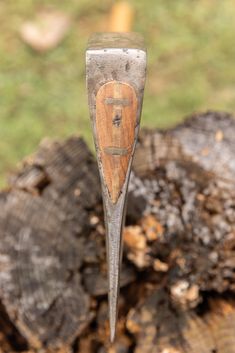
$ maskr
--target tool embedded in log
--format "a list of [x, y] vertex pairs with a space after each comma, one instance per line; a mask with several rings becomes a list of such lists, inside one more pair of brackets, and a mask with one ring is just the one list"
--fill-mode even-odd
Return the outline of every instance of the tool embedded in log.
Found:
[[110, 339], [114, 341], [116, 328], [117, 312], [119, 290], [120, 270], [122, 254], [122, 230], [125, 219], [125, 212], [126, 200], [130, 171], [139, 128], [146, 73], [146, 53], [142, 36], [135, 33], [96, 33], [91, 36], [86, 53], [86, 71], [89, 107], [93, 128], [93, 132], [96, 149], [101, 182], [104, 208], [105, 213], [106, 235], [108, 268]]

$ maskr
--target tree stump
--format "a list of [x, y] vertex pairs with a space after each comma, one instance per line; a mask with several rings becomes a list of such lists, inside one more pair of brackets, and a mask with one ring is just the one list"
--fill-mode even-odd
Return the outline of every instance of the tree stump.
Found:
[[101, 195], [96, 163], [86, 144], [80, 138], [72, 137], [63, 142], [43, 141], [34, 155], [24, 160], [19, 171], [10, 178], [8, 189], [1, 192], [0, 237], [0, 353], [26, 352], [123, 353], [230, 353], [235, 352], [235, 145], [235, 120], [227, 113], [208, 112], [190, 117], [183, 124], [166, 131], [143, 131], [139, 139], [131, 177], [126, 226], [124, 230], [124, 256], [121, 283], [120, 304], [117, 340], [111, 348], [108, 341], [107, 295], [105, 241]]

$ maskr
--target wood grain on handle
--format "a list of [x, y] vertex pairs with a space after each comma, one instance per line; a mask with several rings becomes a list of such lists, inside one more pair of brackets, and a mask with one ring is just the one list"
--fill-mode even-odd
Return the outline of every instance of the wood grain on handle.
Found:
[[113, 203], [116, 203], [118, 199], [125, 180], [128, 167], [135, 138], [135, 131], [137, 111], [137, 100], [135, 91], [133, 87], [124, 83], [116, 81], [111, 81], [111, 82], [104, 84], [99, 90], [96, 97], [96, 122], [97, 140], [102, 166], [104, 179], [109, 192], [110, 197]]

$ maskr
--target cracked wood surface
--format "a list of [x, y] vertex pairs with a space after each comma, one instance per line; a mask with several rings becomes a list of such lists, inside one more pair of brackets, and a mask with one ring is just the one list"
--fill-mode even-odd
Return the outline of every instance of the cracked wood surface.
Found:
[[84, 180], [88, 166], [92, 170], [92, 157], [85, 145], [81, 140], [71, 138], [64, 144], [45, 142], [41, 145], [32, 163], [26, 163], [25, 167], [12, 181], [12, 190], [8, 193], [2, 193], [0, 201], [1, 205], [0, 226], [1, 230], [0, 253], [0, 289], [1, 297], [10, 317], [33, 346], [50, 345], [56, 346], [62, 343], [69, 343], [89, 322], [92, 316], [89, 310], [89, 297], [85, 292], [81, 284], [81, 277], [79, 270], [82, 263], [84, 251], [84, 239], [80, 236], [87, 234], [89, 219], [86, 207], [90, 207], [99, 198], [95, 188], [92, 194], [87, 195], [87, 189], [99, 181], [97, 174], [93, 173]]
[[105, 243], [101, 197], [97, 167], [89, 150], [81, 139], [74, 137], [60, 143], [44, 140], [35, 155], [25, 160], [20, 170], [11, 178], [9, 190], [2, 191], [0, 197], [1, 210], [0, 219], [0, 353], [22, 352], [35, 353], [39, 351], [45, 353], [105, 353], [167, 353], [235, 353], [235, 319], [235, 193], [234, 189], [235, 171], [234, 164], [235, 146], [234, 142], [235, 120], [226, 113], [208, 112], [193, 116], [177, 127], [166, 131], [143, 131], [138, 142], [133, 172], [131, 177], [127, 218], [127, 226], [124, 231], [124, 263], [121, 280], [120, 315], [117, 330], [117, 339], [113, 347], [109, 346], [106, 270]]

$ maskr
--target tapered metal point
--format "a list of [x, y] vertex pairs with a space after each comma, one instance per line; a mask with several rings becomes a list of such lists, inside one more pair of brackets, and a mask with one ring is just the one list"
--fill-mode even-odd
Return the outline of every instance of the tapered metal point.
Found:
[[135, 33], [97, 33], [90, 38], [86, 54], [86, 74], [89, 106], [93, 129], [93, 133], [102, 188], [102, 192], [105, 215], [108, 273], [109, 318], [110, 322], [110, 339], [112, 343], [115, 339], [118, 304], [121, 260], [122, 256], [122, 231], [125, 219], [125, 213], [127, 193], [130, 171], [138, 133], [142, 106], [146, 72], [146, 53], [141, 36]]

